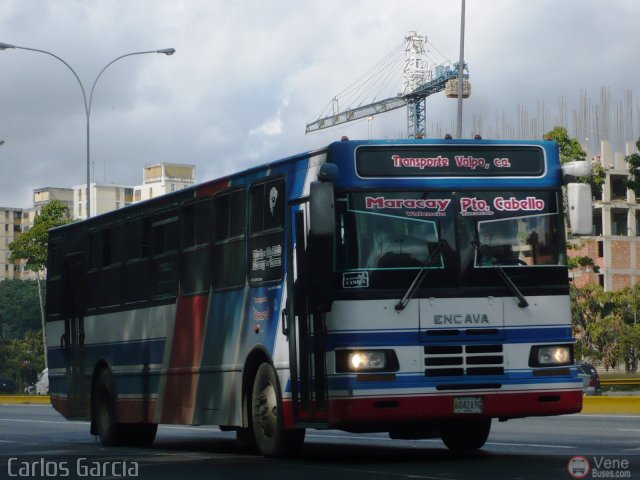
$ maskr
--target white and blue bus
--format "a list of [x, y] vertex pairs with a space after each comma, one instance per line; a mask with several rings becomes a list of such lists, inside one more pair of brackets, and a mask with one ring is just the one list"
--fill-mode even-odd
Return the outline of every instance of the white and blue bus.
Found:
[[[106, 445], [152, 443], [159, 424], [212, 425], [237, 432], [238, 440], [272, 457], [294, 451], [303, 443], [306, 428], [337, 429], [353, 432], [388, 432], [392, 438], [440, 438], [453, 450], [477, 450], [486, 442], [492, 420], [580, 412], [582, 404], [581, 382], [574, 367], [563, 201], [563, 172], [556, 143], [531, 141], [445, 140], [351, 141], [344, 139], [325, 148], [280, 160], [50, 231], [47, 288], [47, 332], [51, 403], [65, 418], [91, 420], [91, 431]], [[591, 228], [589, 186], [570, 183], [568, 199], [575, 234]]]

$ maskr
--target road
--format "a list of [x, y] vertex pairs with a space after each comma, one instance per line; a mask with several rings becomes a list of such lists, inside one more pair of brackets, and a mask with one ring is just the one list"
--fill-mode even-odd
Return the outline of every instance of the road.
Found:
[[323, 479], [430, 479], [445, 480], [468, 479], [541, 479], [572, 478], [567, 471], [568, 460], [577, 455], [586, 457], [592, 466], [603, 459], [619, 462], [628, 461], [629, 478], [640, 478], [640, 416], [610, 415], [580, 415], [512, 420], [504, 423], [494, 422], [489, 441], [480, 453], [461, 457], [452, 455], [439, 440], [402, 441], [389, 439], [385, 434], [354, 434], [332, 431], [308, 431], [304, 449], [298, 458], [269, 459], [241, 450], [236, 446], [233, 434], [210, 427], [161, 426], [155, 444], [150, 448], [103, 448], [88, 432], [88, 422], [68, 422], [47, 405], [0, 405], [0, 478], [46, 478], [54, 473], [60, 477], [75, 478], [206, 479]]

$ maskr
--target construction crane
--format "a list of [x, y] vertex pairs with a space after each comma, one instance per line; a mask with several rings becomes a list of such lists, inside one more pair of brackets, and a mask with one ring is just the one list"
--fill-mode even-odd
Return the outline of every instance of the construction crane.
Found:
[[[333, 113], [306, 124], [306, 133], [328, 128], [345, 123], [366, 118], [371, 119], [374, 115], [391, 111], [403, 107], [407, 106], [407, 130], [409, 138], [417, 138], [425, 135], [425, 101], [428, 96], [444, 90], [448, 98], [458, 98], [458, 64], [454, 63], [452, 67], [448, 61], [427, 68], [427, 37], [419, 35], [415, 32], [410, 32], [404, 41], [404, 48], [405, 54], [403, 78], [404, 87], [402, 92], [393, 97], [347, 108], [340, 112], [338, 97], [333, 97]], [[470, 92], [469, 74], [465, 63], [463, 77], [463, 98], [469, 97]], [[389, 61], [382, 61], [382, 65], [388, 65]]]

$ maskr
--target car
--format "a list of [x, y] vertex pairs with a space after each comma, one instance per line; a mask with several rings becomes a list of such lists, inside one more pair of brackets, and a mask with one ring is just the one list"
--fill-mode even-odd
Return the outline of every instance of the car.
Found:
[[4, 378], [0, 378], [0, 393], [8, 394], [15, 393], [16, 391], [16, 384], [12, 379]]
[[599, 376], [595, 368], [592, 364], [582, 362], [576, 364], [578, 371], [578, 376], [582, 378], [583, 382], [583, 392], [587, 395], [601, 395], [601, 385]]

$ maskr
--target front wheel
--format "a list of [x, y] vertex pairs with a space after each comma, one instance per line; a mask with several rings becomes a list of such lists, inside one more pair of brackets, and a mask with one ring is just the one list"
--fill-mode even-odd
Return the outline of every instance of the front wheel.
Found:
[[489, 435], [491, 424], [491, 418], [479, 418], [474, 419], [461, 419], [451, 420], [443, 423], [440, 428], [441, 439], [449, 449], [455, 452], [471, 452], [480, 449], [485, 443]]
[[305, 429], [284, 429], [283, 404], [280, 387], [275, 370], [269, 363], [263, 363], [257, 371], [253, 387], [251, 404], [253, 428], [256, 442], [261, 453], [266, 456], [281, 456], [297, 452], [304, 443]]

